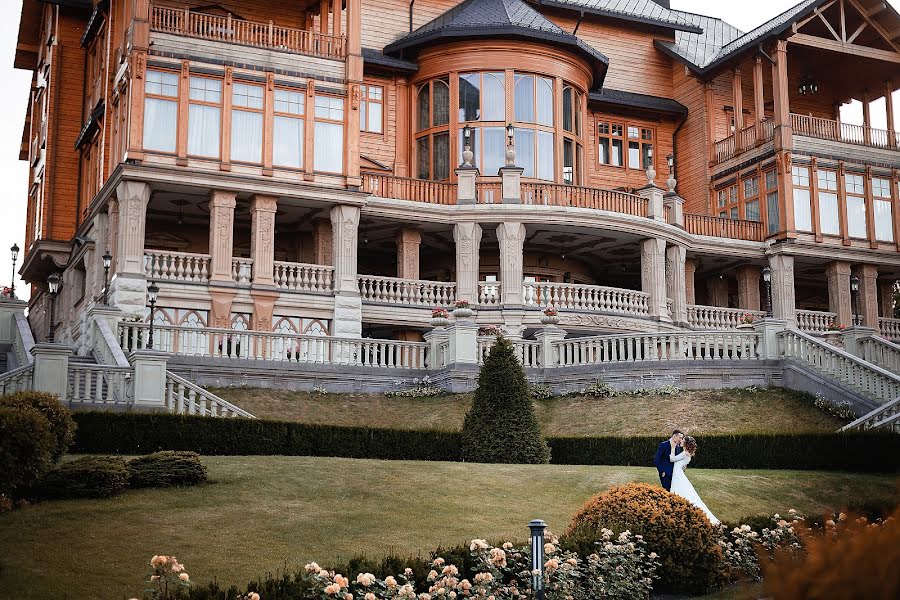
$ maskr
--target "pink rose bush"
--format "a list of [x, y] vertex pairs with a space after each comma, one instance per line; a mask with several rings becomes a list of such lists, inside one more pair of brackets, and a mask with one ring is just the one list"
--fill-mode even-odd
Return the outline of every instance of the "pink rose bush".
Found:
[[181, 596], [181, 592], [190, 587], [190, 578], [183, 565], [173, 556], [156, 555], [151, 558], [148, 574], [148, 586], [144, 593], [144, 599], [149, 600], [171, 600]]

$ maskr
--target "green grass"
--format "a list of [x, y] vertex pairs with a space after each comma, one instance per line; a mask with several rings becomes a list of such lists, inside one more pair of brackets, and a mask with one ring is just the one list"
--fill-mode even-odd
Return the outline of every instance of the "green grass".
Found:
[[[294, 569], [312, 559], [323, 563], [360, 554], [379, 556], [389, 552], [407, 555], [425, 553], [439, 545], [462, 543], [474, 537], [527, 539], [527, 522], [534, 518], [544, 518], [556, 532], [563, 530], [574, 511], [590, 496], [614, 484], [657, 480], [653, 468], [487, 465], [294, 457], [204, 457], [213, 483], [195, 488], [131, 491], [112, 499], [47, 502], [0, 516], [0, 597], [21, 600], [109, 600], [140, 595], [148, 561], [156, 553], [175, 554], [196, 582], [240, 583], [280, 569]], [[896, 481], [890, 476], [784, 471], [694, 470], [690, 476], [712, 510], [725, 521], [792, 508], [811, 514], [844, 505], [849, 499], [894, 498]]]
[[[845, 423], [813, 406], [806, 396], [787, 390], [771, 388], [751, 392], [743, 389], [686, 391], [674, 396], [627, 396], [604, 399], [568, 397], [536, 402], [536, 410], [544, 436], [657, 435], [679, 428], [694, 434], [784, 432], [833, 432]], [[389, 398], [379, 394], [321, 394], [263, 389], [229, 389], [216, 390], [217, 394], [262, 418], [322, 424], [410, 429], [460, 430], [471, 401], [471, 395], [448, 395], [431, 398]]]

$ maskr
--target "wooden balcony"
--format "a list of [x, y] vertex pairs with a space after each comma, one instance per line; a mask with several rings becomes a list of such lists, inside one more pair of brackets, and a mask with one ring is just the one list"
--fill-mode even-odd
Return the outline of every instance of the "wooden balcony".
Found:
[[643, 217], [647, 217], [647, 200], [641, 196], [610, 190], [569, 185], [545, 183], [522, 183], [522, 203], [531, 205], [563, 206], [595, 209], [626, 214]]
[[213, 15], [189, 10], [188, 8], [180, 9], [153, 5], [151, 9], [151, 31], [198, 38], [208, 40], [269, 49], [291, 53], [343, 60], [347, 51], [346, 37], [342, 36], [333, 36], [309, 30], [275, 25], [272, 21], [266, 23], [233, 18], [230, 14], [226, 16]]
[[774, 136], [774, 123], [772, 119], [764, 119], [758, 129], [755, 123], [743, 129], [736, 135], [734, 134], [715, 143], [714, 153], [715, 157], [714, 161], [715, 165], [735, 157], [739, 152], [749, 150], [772, 140]]
[[794, 134], [831, 141], [884, 149], [897, 149], [900, 145], [900, 132], [856, 125], [833, 120], [791, 113], [791, 123]]
[[423, 180], [376, 173], [362, 173], [362, 191], [366, 192], [378, 197], [402, 199], [435, 204], [456, 204], [457, 198], [456, 184], [444, 181]]
[[765, 241], [765, 230], [763, 222], [733, 219], [714, 216], [684, 213], [684, 227], [688, 233], [705, 236], [753, 241]]

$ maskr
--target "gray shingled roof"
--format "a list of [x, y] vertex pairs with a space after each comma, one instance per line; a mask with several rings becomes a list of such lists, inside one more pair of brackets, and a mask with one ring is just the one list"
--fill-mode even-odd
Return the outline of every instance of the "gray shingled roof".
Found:
[[588, 100], [592, 102], [620, 107], [638, 108], [679, 115], [687, 115], [688, 111], [687, 107], [674, 99], [666, 98], [607, 88], [591, 91]]
[[686, 30], [701, 33], [695, 24], [683, 18], [682, 13], [665, 7], [651, 0], [529, 0], [539, 5], [553, 6], [616, 18], [661, 26], [678, 30]]
[[702, 34], [680, 31], [675, 32], [675, 42], [661, 42], [692, 64], [701, 67], [705, 66], [717, 56], [724, 46], [743, 35], [742, 31], [720, 19], [691, 13], [681, 12], [680, 15], [702, 29]]

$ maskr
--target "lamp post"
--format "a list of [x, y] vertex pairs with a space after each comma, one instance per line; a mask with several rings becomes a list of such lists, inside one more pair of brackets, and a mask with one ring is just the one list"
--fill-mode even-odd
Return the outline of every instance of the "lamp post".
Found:
[[104, 272], [104, 284], [102, 298], [102, 304], [106, 306], [108, 302], [109, 270], [111, 266], [112, 257], [108, 249], [102, 257]]
[[48, 343], [54, 343], [55, 339], [55, 303], [60, 284], [60, 276], [56, 273], [52, 273], [47, 280], [50, 296], [49, 325], [47, 339]]
[[545, 596], [544, 583], [544, 535], [547, 525], [543, 520], [537, 519], [531, 521], [529, 525], [531, 540], [532, 588], [534, 592], [534, 597], [538, 600], [544, 600]]
[[155, 308], [158, 298], [159, 289], [155, 282], [151, 282], [148, 287], [148, 291], [150, 310], [149, 333], [148, 338], [147, 349], [153, 350], [154, 319], [155, 315]]
[[462, 155], [463, 161], [463, 167], [473, 167], [472, 161], [474, 157], [474, 153], [472, 151], [472, 138], [474, 133], [474, 129], [470, 125], [466, 124], [463, 129], [463, 151]]
[[12, 261], [12, 269], [10, 291], [10, 297], [14, 299], [15, 297], [15, 275], [16, 269], [15, 269], [20, 249], [19, 249], [18, 245], [14, 243], [10, 249]]
[[515, 126], [511, 123], [506, 125], [507, 143], [505, 156], [506, 162], [506, 166], [509, 167], [515, 166], [515, 162], [516, 156], [514, 136], [515, 134]]
[[771, 318], [772, 314], [772, 304], [771, 281], [771, 269], [768, 265], [762, 269], [762, 277], [765, 284], [767, 297], [767, 309], [766, 316]]
[[854, 275], [850, 277], [850, 285], [852, 297], [854, 314], [853, 315], [853, 326], [859, 325], [859, 318], [858, 295], [860, 282], [858, 276]]

